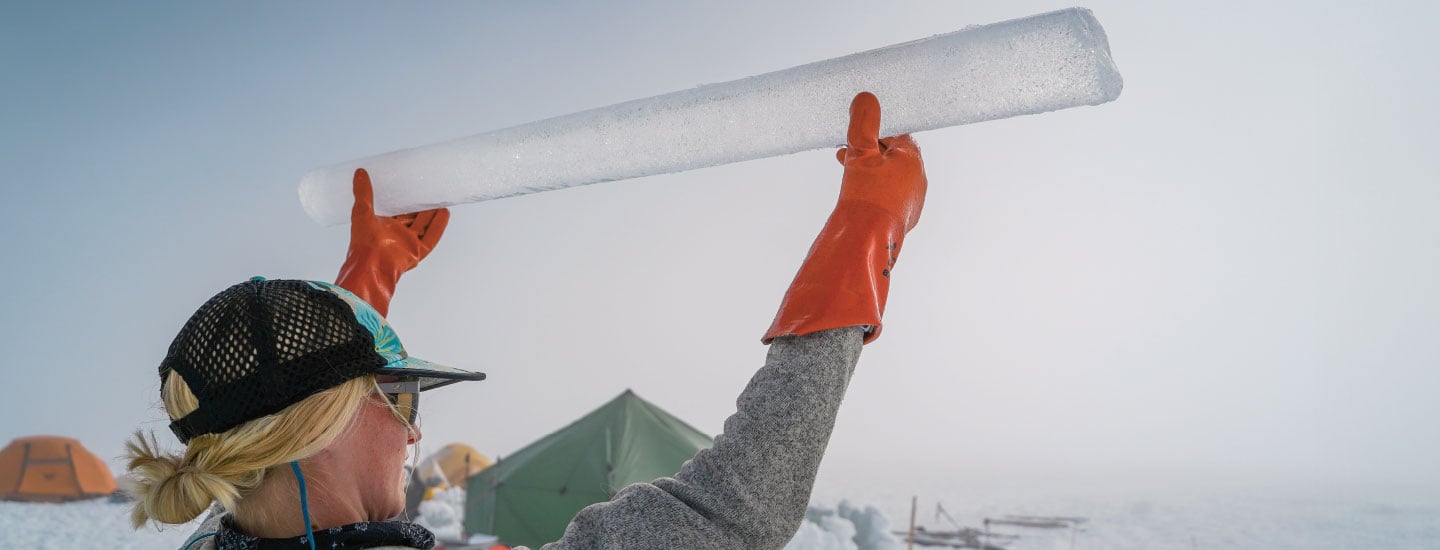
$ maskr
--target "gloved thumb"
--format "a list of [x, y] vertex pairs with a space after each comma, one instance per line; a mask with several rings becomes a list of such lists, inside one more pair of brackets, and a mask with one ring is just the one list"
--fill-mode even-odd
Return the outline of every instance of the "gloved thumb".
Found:
[[352, 225], [366, 225], [374, 218], [373, 193], [372, 185], [367, 171], [362, 168], [355, 171], [352, 184], [354, 199], [351, 218]]
[[861, 156], [880, 151], [879, 139], [880, 121], [881, 113], [878, 99], [872, 94], [868, 92], [860, 92], [852, 101], [850, 112], [851, 119], [847, 136], [847, 148], [850, 152], [850, 158]]

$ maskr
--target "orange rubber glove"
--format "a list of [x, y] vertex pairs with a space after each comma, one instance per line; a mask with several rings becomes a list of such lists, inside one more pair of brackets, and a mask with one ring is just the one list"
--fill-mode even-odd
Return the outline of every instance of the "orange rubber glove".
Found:
[[379, 217], [374, 213], [373, 192], [368, 173], [363, 169], [357, 169], [353, 181], [354, 204], [351, 221], [351, 238], [346, 258], [335, 283], [365, 300], [383, 316], [388, 314], [388, 305], [402, 274], [418, 265], [438, 243], [448, 223], [449, 210], [441, 208], [390, 217]]
[[863, 340], [867, 344], [879, 336], [891, 274], [906, 233], [918, 223], [927, 187], [920, 151], [908, 134], [879, 140], [880, 107], [875, 95], [863, 91], [853, 99], [846, 147], [837, 151], [837, 158], [845, 168], [838, 202], [786, 294], [773, 323], [761, 341], [767, 344], [777, 336], [806, 334], [829, 329], [860, 325], [872, 327]]

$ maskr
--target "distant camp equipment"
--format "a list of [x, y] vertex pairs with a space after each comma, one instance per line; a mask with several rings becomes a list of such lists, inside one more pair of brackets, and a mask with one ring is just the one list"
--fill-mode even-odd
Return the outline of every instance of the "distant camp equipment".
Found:
[[461, 486], [466, 478], [476, 474], [493, 464], [492, 460], [469, 445], [457, 442], [446, 445], [419, 463], [416, 475], [429, 486], [436, 486], [443, 484], [449, 486]]
[[85, 448], [78, 440], [66, 437], [41, 435], [14, 439], [0, 453], [0, 500], [36, 502], [62, 502], [107, 497], [117, 492], [116, 482], [105, 463]]
[[464, 480], [494, 464], [492, 460], [469, 445], [457, 442], [448, 444], [421, 461], [410, 478], [410, 484], [407, 490], [407, 502], [406, 506], [408, 517], [419, 517], [419, 504], [434, 497], [436, 493], [452, 487], [464, 487]]
[[609, 500], [624, 486], [676, 474], [686, 460], [713, 443], [710, 437], [628, 390], [575, 422], [527, 446], [468, 479], [464, 526], [465, 532], [497, 535], [504, 544], [537, 547], [560, 538], [573, 516], [585, 506]]

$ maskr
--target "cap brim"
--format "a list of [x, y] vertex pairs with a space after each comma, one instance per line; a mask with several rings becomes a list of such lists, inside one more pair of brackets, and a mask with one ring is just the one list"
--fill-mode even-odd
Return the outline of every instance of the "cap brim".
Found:
[[410, 377], [418, 377], [420, 381], [420, 390], [425, 391], [463, 381], [477, 381], [486, 379], [486, 374], [479, 372], [473, 372], [448, 366], [430, 362], [411, 356], [401, 360], [392, 362], [377, 370], [376, 374]]

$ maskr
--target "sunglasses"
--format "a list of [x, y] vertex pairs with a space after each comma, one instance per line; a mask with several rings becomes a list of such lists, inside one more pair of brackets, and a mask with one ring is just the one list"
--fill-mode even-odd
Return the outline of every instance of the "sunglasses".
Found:
[[418, 406], [420, 395], [419, 379], [405, 379], [392, 382], [377, 382], [378, 386], [387, 399], [406, 421], [409, 426], [416, 426], [418, 418]]

